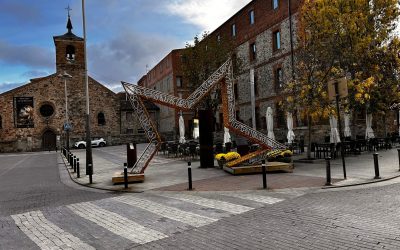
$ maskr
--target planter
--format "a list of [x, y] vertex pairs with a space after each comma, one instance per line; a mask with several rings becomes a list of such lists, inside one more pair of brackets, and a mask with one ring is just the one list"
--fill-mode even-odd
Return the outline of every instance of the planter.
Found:
[[226, 161], [224, 160], [217, 160], [219, 168], [222, 169], [226, 163]]

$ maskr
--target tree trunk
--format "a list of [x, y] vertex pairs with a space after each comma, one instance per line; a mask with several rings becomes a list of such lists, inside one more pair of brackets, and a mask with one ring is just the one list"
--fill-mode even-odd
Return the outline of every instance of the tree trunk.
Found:
[[213, 141], [213, 129], [214, 123], [213, 112], [210, 108], [206, 110], [198, 110], [199, 120], [199, 131], [200, 153], [200, 167], [203, 168], [214, 167]]
[[308, 113], [307, 115], [308, 127], [308, 131], [307, 146], [308, 144], [307, 151], [307, 159], [311, 159], [311, 134], [312, 130], [311, 123], [311, 117]]
[[387, 135], [387, 122], [386, 124], [387, 117], [387, 113], [385, 112], [383, 117], [384, 129], [384, 136], [386, 139]]

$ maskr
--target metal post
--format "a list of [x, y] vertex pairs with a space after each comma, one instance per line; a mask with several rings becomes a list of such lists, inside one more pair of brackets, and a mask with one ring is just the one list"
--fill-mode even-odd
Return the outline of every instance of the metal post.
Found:
[[86, 36], [85, 11], [84, 5], [85, 6], [84, 0], [82, 0], [82, 19], [83, 28], [84, 50], [84, 58], [85, 66], [84, 70], [85, 74], [84, 73], [85, 78], [86, 110], [86, 143], [86, 174], [89, 175], [90, 181], [91, 184], [92, 182], [93, 167], [92, 148], [91, 144], [90, 125], [90, 116], [89, 95], [89, 89], [87, 63], [86, 42], [87, 39]]
[[397, 149], [398, 153], [399, 167], [399, 172], [400, 170], [400, 149]]
[[332, 185], [331, 180], [331, 167], [330, 163], [331, 157], [327, 157], [326, 159], [325, 157], [326, 163], [326, 181], [325, 185], [327, 186], [331, 186]]
[[77, 170], [77, 178], [80, 178], [80, 168], [79, 157], [77, 160], [76, 172]]
[[374, 179], [378, 179], [382, 178], [380, 176], [379, 169], [378, 154], [379, 153], [373, 153], [374, 161], [374, 165], [375, 175]]
[[265, 160], [262, 160], [262, 175], [263, 185], [263, 189], [267, 189], [267, 185], [266, 172], [266, 167]]
[[346, 167], [344, 153], [343, 141], [342, 132], [342, 128], [340, 116], [339, 98], [338, 81], [335, 81], [334, 86], [335, 86], [336, 100], [336, 105], [338, 118], [339, 132], [339, 136], [341, 143], [341, 156], [342, 160], [343, 170], [344, 179], [347, 179], [346, 171]]
[[191, 167], [191, 163], [189, 160], [188, 165], [188, 174], [189, 186], [189, 190], [192, 190], [192, 176]]
[[[92, 184], [92, 174], [90, 173], [86, 175], [89, 175], [89, 183]], [[92, 167], [91, 164], [88, 164], [88, 168], [90, 169]]]
[[76, 171], [76, 159], [77, 159], [75, 155], [74, 157], [73, 164], [74, 174]]
[[128, 176], [127, 167], [127, 163], [124, 163], [124, 186], [126, 190], [128, 187]]

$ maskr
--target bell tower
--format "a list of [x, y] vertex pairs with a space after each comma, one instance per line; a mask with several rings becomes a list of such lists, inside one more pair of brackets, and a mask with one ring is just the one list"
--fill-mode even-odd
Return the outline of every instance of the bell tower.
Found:
[[68, 5], [68, 18], [66, 27], [68, 32], [63, 35], [59, 36], [53, 36], [56, 52], [56, 73], [70, 72], [78, 70], [84, 71], [85, 64], [84, 51], [84, 39], [73, 34], [72, 31], [73, 28], [69, 12], [71, 10]]

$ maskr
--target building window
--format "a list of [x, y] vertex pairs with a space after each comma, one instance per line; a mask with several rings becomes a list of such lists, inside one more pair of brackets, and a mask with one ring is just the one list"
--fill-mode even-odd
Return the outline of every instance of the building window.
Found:
[[105, 117], [104, 113], [100, 112], [100, 114], [99, 112], [97, 117], [98, 121], [98, 125], [103, 126], [106, 124]]
[[46, 118], [52, 116], [54, 113], [54, 109], [52, 105], [49, 104], [45, 104], [41, 106], [39, 110], [41, 115]]
[[254, 95], [257, 96], [258, 96], [258, 77], [256, 73], [254, 75]]
[[133, 113], [131, 112], [126, 112], [126, 119], [127, 121], [131, 121], [133, 117]]
[[0, 114], [0, 129], [2, 129], [2, 116]]
[[276, 114], [277, 128], [285, 128], [286, 126], [286, 118], [285, 113], [282, 107], [277, 102], [275, 106], [276, 108]]
[[134, 130], [132, 129], [128, 129], [130, 128], [126, 129], [126, 134], [133, 134], [134, 132]]
[[176, 79], [176, 86], [178, 87], [182, 87], [182, 77], [181, 76], [177, 76]]
[[221, 37], [219, 33], [217, 36], [217, 42], [219, 43], [221, 41]]
[[240, 117], [240, 112], [238, 109], [235, 114], [236, 118], [237, 121], [242, 122], [243, 122]]
[[275, 84], [276, 90], [278, 90], [282, 89], [283, 85], [283, 73], [282, 68], [277, 68], [275, 71]]
[[75, 60], [75, 47], [71, 45], [67, 45], [66, 50], [66, 56], [67, 60], [71, 61], [74, 60]]
[[254, 10], [252, 10], [249, 12], [250, 24], [253, 25], [255, 21]]
[[234, 94], [235, 100], [238, 100], [238, 88], [237, 83], [234, 83]]
[[253, 43], [251, 44], [250, 45], [250, 60], [255, 60], [256, 58], [256, 45], [257, 44]]
[[233, 24], [232, 23], [231, 30], [232, 37], [235, 37], [236, 35], [236, 26], [237, 25]]
[[272, 0], [272, 6], [275, 11], [279, 6], [279, 0]]
[[144, 134], [145, 132], [143, 128], [138, 128], [137, 131], [138, 134]]
[[273, 50], [275, 51], [280, 49], [281, 47], [281, 40], [280, 31], [277, 31], [273, 33]]
[[255, 111], [256, 127], [258, 129], [262, 129], [262, 119], [260, 109], [259, 107], [255, 107]]

